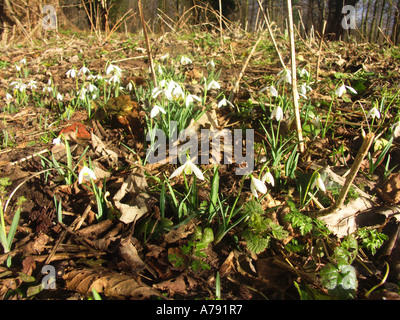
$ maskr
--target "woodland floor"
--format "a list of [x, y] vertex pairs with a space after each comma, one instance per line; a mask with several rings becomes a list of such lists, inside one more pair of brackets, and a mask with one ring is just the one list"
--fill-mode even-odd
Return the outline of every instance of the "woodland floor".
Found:
[[[75, 88], [75, 79], [66, 77], [66, 72], [74, 66], [78, 71], [84, 64], [94, 74], [103, 72], [110, 61], [122, 69], [122, 87], [132, 80], [137, 87], [147, 88], [150, 78], [144, 40], [139, 36], [117, 36], [102, 46], [94, 36], [62, 34], [29, 45], [11, 45], [0, 49], [0, 79], [1, 115], [0, 176], [9, 178], [12, 184], [7, 187], [2, 202], [11, 197], [5, 216], [6, 230], [12, 221], [18, 197], [26, 197], [10, 254], [0, 254], [0, 297], [7, 300], [42, 299], [93, 299], [93, 286], [103, 299], [216, 299], [216, 274], [220, 276], [221, 298], [225, 300], [258, 300], [269, 299], [298, 300], [302, 298], [333, 298], [320, 281], [319, 270], [330, 261], [328, 255], [318, 255], [320, 240], [310, 233], [302, 234], [282, 219], [288, 198], [298, 205], [298, 188], [294, 180], [288, 178], [284, 186], [269, 187], [269, 193], [261, 202], [269, 217], [285, 228], [288, 237], [280, 241], [273, 239], [270, 246], [258, 254], [250, 253], [241, 232], [244, 224], [237, 225], [217, 244], [208, 244], [200, 257], [184, 251], [195, 241], [196, 225], [202, 228], [211, 227], [216, 233], [220, 219], [205, 224], [201, 215], [179, 220], [166, 208], [164, 218], [160, 218], [160, 181], [176, 170], [176, 165], [139, 165], [145, 156], [143, 111], [146, 102], [137, 99], [136, 93], [129, 93], [115, 102], [129, 106], [112, 108], [112, 103], [107, 104], [109, 119], [101, 111], [103, 106], [95, 105], [96, 115], [89, 119], [86, 109], [75, 110], [69, 120], [59, 116], [66, 110], [59, 106], [55, 98], [39, 98], [50, 77], [64, 98], [63, 103], [67, 104], [69, 92]], [[372, 127], [388, 139], [391, 127], [397, 120], [399, 101], [400, 67], [398, 47], [336, 42], [325, 42], [322, 50], [318, 84], [313, 84], [307, 100], [324, 125], [328, 120], [331, 124], [324, 138], [305, 129], [306, 150], [299, 158], [297, 170], [304, 173], [319, 165], [342, 175], [349, 169], [360, 146], [361, 128], [368, 129], [360, 105], [368, 112], [373, 106], [391, 106], [383, 118]], [[388, 178], [385, 174], [386, 155], [373, 174], [369, 175], [369, 160], [364, 161], [354, 183], [373, 201], [373, 206], [356, 211], [350, 218], [352, 231], [366, 226], [388, 235], [387, 239], [375, 254], [360, 246], [352, 264], [356, 271], [358, 284], [355, 299], [400, 299], [397, 221], [400, 186], [395, 178], [387, 187]], [[177, 69], [186, 75], [187, 89], [196, 89], [206, 69], [206, 63], [213, 59], [220, 74], [218, 81], [227, 98], [255, 41], [255, 36], [226, 35], [224, 45], [220, 47], [218, 34], [200, 33], [196, 36], [183, 34], [152, 38], [155, 61], [168, 52], [172, 63], [182, 55], [189, 56], [194, 63]], [[35, 175], [45, 169], [42, 158], [33, 155], [47, 149], [42, 155], [52, 162], [52, 151], [62, 163], [62, 153], [57, 153], [51, 141], [62, 132], [69, 135], [74, 164], [87, 146], [86, 163], [89, 156], [101, 170], [103, 177], [96, 182], [101, 187], [105, 181], [111, 203], [124, 184], [125, 198], [118, 199], [131, 204], [142, 196], [147, 210], [136, 222], [125, 223], [118, 220], [118, 210], [111, 204], [107, 217], [98, 221], [95, 197], [91, 191], [76, 181], [69, 185], [54, 171]], [[257, 145], [268, 140], [258, 121], [269, 118], [257, 102], [258, 91], [278, 79], [277, 75], [282, 69], [272, 43], [260, 44], [246, 69], [234, 102], [240, 111], [228, 107], [216, 109], [217, 122], [228, 128], [254, 128]], [[37, 94], [22, 107], [9, 108], [6, 103], [6, 93], [14, 94], [9, 83], [20, 80], [36, 80]], [[297, 41], [297, 62], [315, 77], [319, 42]], [[233, 175], [234, 164], [220, 166], [220, 197], [237, 196], [242, 177]], [[53, 265], [57, 271], [56, 289], [41, 290], [43, 265]], [[335, 87], [342, 80], [357, 90], [358, 95], [347, 95], [331, 104]], [[389, 151], [391, 165], [400, 163], [400, 153], [395, 140]], [[279, 46], [287, 66], [290, 49], [285, 39], [278, 37]], [[19, 76], [14, 66], [24, 58], [27, 62], [28, 77]], [[210, 182], [204, 181], [199, 192], [200, 201], [209, 200]], [[249, 179], [244, 182], [240, 204], [251, 200]], [[342, 239], [333, 233], [321, 241], [339, 246]], [[291, 123], [282, 122], [282, 137], [294, 130]], [[58, 223], [55, 199], [62, 204], [63, 221]], [[319, 209], [312, 200], [303, 213], [315, 212]], [[178, 191], [184, 182], [181, 178], [170, 183]], [[211, 179], [212, 166], [203, 165], [203, 169]], [[301, 245], [300, 250], [288, 249], [288, 243]], [[335, 197], [332, 190], [327, 190], [328, 203]], [[377, 159], [382, 149], [377, 148], [372, 159]], [[92, 131], [100, 140], [94, 141], [89, 137]], [[11, 265], [6, 267], [7, 256], [12, 256]], [[398, 174], [400, 167], [393, 170], [391, 177]], [[110, 165], [109, 155], [117, 155]], [[256, 160], [256, 171], [262, 166]], [[367, 296], [367, 291], [380, 284]], [[326, 118], [331, 105], [330, 118]]]

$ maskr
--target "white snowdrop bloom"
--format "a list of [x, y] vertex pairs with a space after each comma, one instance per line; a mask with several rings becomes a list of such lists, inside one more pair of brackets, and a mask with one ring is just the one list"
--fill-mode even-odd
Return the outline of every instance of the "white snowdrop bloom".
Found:
[[179, 175], [183, 172], [186, 174], [190, 174], [194, 173], [198, 179], [203, 180], [204, 180], [204, 176], [199, 168], [189, 159], [187, 159], [187, 160], [184, 164], [179, 167], [171, 174], [170, 179], [171, 179]]
[[181, 87], [181, 85], [180, 87], [179, 85], [175, 87], [171, 93], [173, 97], [173, 98], [177, 99], [181, 98], [184, 99], [185, 97], [185, 95]]
[[42, 91], [45, 92], [51, 93], [53, 91], [52, 87], [48, 86], [44, 86]]
[[30, 89], [37, 89], [36, 83], [37, 83], [36, 81], [32, 80], [28, 83], [27, 87]]
[[212, 66], [210, 67], [215, 68], [215, 64], [213, 60], [209, 61], [206, 65], [207, 66]]
[[189, 58], [185, 56], [182, 56], [180, 61], [182, 65], [185, 65], [193, 63], [191, 62], [193, 61]]
[[95, 180], [97, 179], [95, 175], [94, 171], [85, 166], [84, 166], [79, 173], [78, 180], [79, 184], [80, 184], [84, 181], [82, 180], [90, 181], [90, 179]]
[[233, 108], [235, 108], [235, 106], [228, 100], [224, 98], [220, 101], [219, 102], [217, 106], [219, 108], [223, 106], [227, 106], [228, 105], [232, 107]]
[[392, 128], [393, 137], [396, 138], [400, 137], [400, 121], [398, 121], [398, 122], [393, 125], [392, 124], [391, 130]]
[[76, 76], [76, 71], [75, 69], [71, 69], [67, 71], [66, 74], [67, 78], [75, 78]]
[[213, 80], [208, 84], [207, 89], [207, 90], [214, 89], [218, 90], [219, 88], [220, 90], [220, 86], [219, 83], [214, 80]]
[[278, 82], [278, 86], [282, 81], [289, 83], [290, 84], [292, 83], [291, 70], [285, 69], [281, 71], [278, 74], [278, 75], [282, 75], [283, 73], [283, 75]]
[[93, 92], [97, 90], [97, 87], [94, 85], [90, 83], [88, 86], [88, 88], [87, 88], [89, 92]]
[[25, 58], [22, 59], [18, 62], [21, 64], [26, 64], [27, 63]]
[[120, 76], [118, 74], [114, 74], [109, 80], [108, 82], [111, 84], [116, 84], [120, 82]]
[[60, 146], [62, 143], [61, 138], [59, 137], [55, 138], [54, 137], [53, 141], [52, 141], [55, 146]]
[[279, 106], [277, 107], [272, 111], [271, 116], [272, 120], [274, 117], [277, 121], [281, 121], [283, 118], [283, 111], [281, 107]]
[[15, 67], [17, 71], [21, 71], [21, 67], [19, 65], [15, 65]]
[[304, 69], [301, 69], [299, 73], [300, 77], [306, 76], [309, 77], [309, 73], [306, 69], [302, 68]]
[[161, 107], [157, 105], [155, 105], [152, 109], [150, 113], [150, 117], [152, 118], [156, 117], [159, 113], [159, 112], [163, 112], [161, 113], [166, 114], [166, 111]]
[[312, 185], [312, 187], [313, 189], [316, 185], [321, 191], [325, 192], [326, 190], [324, 183], [319, 173], [317, 173], [317, 176]]
[[78, 75], [89, 73], [90, 73], [90, 70], [86, 67], [84, 66], [79, 70]]
[[185, 101], [186, 107], [187, 107], [196, 100], [200, 102], [202, 101], [202, 99], [195, 95], [190, 94], [186, 96]]
[[374, 107], [368, 112], [367, 117], [367, 118], [372, 117], [373, 119], [376, 118], [380, 119], [381, 117], [381, 115], [379, 111], [376, 107]]
[[267, 90], [268, 90], [268, 91], [272, 96], [277, 97], [279, 95], [278, 92], [274, 86], [266, 86], [268, 87], [264, 87], [258, 91], [258, 93], [262, 93]]
[[263, 176], [261, 180], [264, 182], [266, 182], [272, 185], [273, 187], [274, 185], [274, 178], [270, 171], [267, 171], [265, 175]]
[[133, 87], [133, 86], [132, 82], [129, 82], [126, 87], [126, 90], [131, 91], [132, 91]]
[[63, 99], [63, 97], [59, 92], [56, 97], [57, 101], [62, 101]]
[[113, 73], [114, 75], [117, 74], [120, 78], [121, 74], [121, 69], [119, 67], [112, 64], [111, 64], [107, 67], [106, 72], [107, 75]]
[[12, 101], [13, 98], [11, 94], [7, 93], [6, 94], [6, 100], [8, 104], [10, 101]]
[[169, 53], [167, 53], [163, 55], [160, 57], [161, 62], [162, 61], [164, 61], [168, 59], [169, 57]]
[[267, 188], [262, 180], [255, 178], [252, 174], [251, 176], [251, 181], [250, 188], [253, 195], [257, 198], [258, 198], [258, 194], [257, 192], [264, 194], [267, 192]]
[[348, 90], [350, 90], [352, 93], [357, 94], [357, 91], [353, 88], [349, 86], [347, 86], [343, 84], [343, 85], [337, 88], [335, 92], [336, 96], [340, 97]]

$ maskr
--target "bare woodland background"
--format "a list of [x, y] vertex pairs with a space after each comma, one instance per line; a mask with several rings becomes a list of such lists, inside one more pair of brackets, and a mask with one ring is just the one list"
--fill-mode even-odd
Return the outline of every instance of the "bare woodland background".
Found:
[[[46, 31], [41, 27], [43, 18], [42, 7], [47, 4], [56, 7], [57, 17], [57, 31], [66, 30], [84, 30], [91, 31], [95, 29], [104, 31], [133, 32], [141, 30], [137, 0], [0, 0], [0, 33], [3, 45], [13, 41], [21, 41], [39, 36], [43, 36]], [[400, 40], [400, 23], [399, 16], [400, 0], [292, 0], [294, 19], [298, 31], [301, 36], [306, 37], [321, 34], [324, 21], [327, 21], [325, 34], [331, 39], [351, 40], [398, 44]], [[145, 18], [151, 31], [155, 32], [176, 31], [198, 27], [203, 28], [218, 28], [219, 0], [148, 0], [142, 1]], [[259, 0], [222, 0], [222, 12], [225, 20], [224, 27], [231, 30], [259, 31], [266, 27], [259, 5]], [[287, 28], [286, 0], [262, 0], [261, 2], [275, 30], [284, 33]], [[357, 28], [346, 30], [341, 27], [341, 22], [344, 16], [342, 9], [344, 5], [353, 5], [356, 9], [356, 18]]]

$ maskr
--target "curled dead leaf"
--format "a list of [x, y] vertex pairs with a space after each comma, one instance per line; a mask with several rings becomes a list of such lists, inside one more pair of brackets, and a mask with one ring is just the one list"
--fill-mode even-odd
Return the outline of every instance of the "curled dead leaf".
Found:
[[97, 268], [91, 269], [85, 268], [87, 269], [74, 270], [64, 275], [64, 279], [66, 282], [66, 287], [67, 289], [76, 291], [85, 295], [92, 293], [92, 288], [96, 290], [98, 293], [103, 294], [107, 297], [118, 299], [147, 299], [153, 296], [160, 296], [156, 290], [140, 283], [131, 277], [130, 276], [118, 273], [102, 268]]

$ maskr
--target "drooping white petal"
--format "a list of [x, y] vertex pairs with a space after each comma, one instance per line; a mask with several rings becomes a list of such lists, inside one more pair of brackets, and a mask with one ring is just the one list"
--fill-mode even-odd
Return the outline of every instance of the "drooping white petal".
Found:
[[257, 191], [264, 194], [267, 192], [267, 188], [264, 183], [264, 182], [259, 179], [258, 179], [253, 176], [251, 176], [251, 183], [250, 188], [251, 186], [251, 191], [255, 197], [259, 198], [258, 197]]
[[184, 164], [179, 167], [173, 172], [169, 178], [171, 179], [181, 174], [185, 168], [186, 167], [186, 163]]
[[341, 97], [343, 94], [344, 93], [346, 92], [346, 87], [347, 86], [343, 85], [339, 87], [338, 87], [335, 92], [336, 96]]
[[266, 182], [272, 185], [273, 187], [274, 185], [274, 178], [270, 171], [268, 171], [262, 178], [261, 180], [264, 182]]
[[207, 88], [207, 90], [214, 89], [220, 89], [220, 85], [214, 80], [212, 80], [209, 84]]
[[150, 113], [150, 117], [152, 118], [156, 117], [159, 113], [159, 112], [163, 112], [161, 113], [166, 114], [166, 111], [161, 107], [157, 105], [155, 105], [152, 109]]
[[376, 118], [380, 119], [381, 115], [379, 111], [376, 107], [374, 107], [368, 112], [367, 117], [367, 118], [372, 117], [373, 119]]
[[204, 180], [204, 176], [201, 171], [192, 161], [188, 160], [188, 164], [186, 165], [190, 166], [191, 169], [198, 179], [203, 180]]
[[88, 181], [91, 179], [95, 180], [97, 179], [93, 170], [89, 169], [88, 167], [84, 166], [79, 173], [78, 180], [78, 181], [80, 185], [83, 181], [84, 178], [87, 182]]
[[313, 189], [316, 185], [321, 191], [325, 192], [326, 190], [324, 183], [319, 173], [317, 173], [317, 176], [312, 185], [312, 187]]
[[346, 88], [355, 94], [357, 94], [357, 91], [353, 88], [349, 86], [345, 86]]
[[271, 118], [275, 118], [277, 121], [281, 121], [283, 118], [283, 111], [281, 107], [279, 106], [277, 107], [273, 110], [271, 114]]

